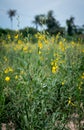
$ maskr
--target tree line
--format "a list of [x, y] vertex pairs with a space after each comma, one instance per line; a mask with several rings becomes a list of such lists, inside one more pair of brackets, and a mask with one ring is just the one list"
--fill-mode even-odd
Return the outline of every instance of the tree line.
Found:
[[[70, 18], [66, 20], [66, 23], [67, 29], [64, 29], [66, 28], [61, 26], [59, 21], [54, 17], [54, 12], [51, 10], [47, 12], [47, 15], [43, 14], [40, 14], [35, 16], [33, 21], [32, 22], [35, 26], [35, 28], [33, 28], [29, 27], [31, 31], [30, 30], [31, 34], [33, 31], [33, 33], [38, 31], [39, 26], [40, 27], [47, 32], [52, 35], [53, 34], [58, 34], [59, 31], [62, 35], [65, 33], [67, 33], [67, 35], [72, 36], [76, 34], [76, 35], [80, 34], [84, 34], [84, 24], [82, 27], [76, 26], [74, 21], [75, 19], [74, 17], [70, 17]], [[11, 23], [11, 29], [13, 29], [13, 16], [14, 18], [17, 14], [17, 12], [18, 11], [14, 10], [11, 9], [7, 11], [7, 13], [10, 19]], [[24, 31], [24, 30], [27, 28], [23, 29], [23, 33]], [[18, 25], [19, 27], [19, 22]]]

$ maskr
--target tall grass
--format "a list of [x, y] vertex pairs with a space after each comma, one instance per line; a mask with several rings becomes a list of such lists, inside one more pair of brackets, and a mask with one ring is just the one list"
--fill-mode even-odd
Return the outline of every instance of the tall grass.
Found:
[[39, 33], [35, 36], [38, 42], [35, 44], [31, 44], [28, 40], [25, 44], [24, 39], [19, 39], [18, 34], [10, 44], [10, 37], [8, 42], [1, 40], [3, 41], [0, 47], [0, 123], [7, 123], [11, 121], [15, 124], [15, 129], [18, 130], [69, 130], [68, 122], [72, 121], [77, 126], [78, 130], [82, 130], [84, 128], [84, 124], [82, 122], [84, 119], [84, 45], [80, 44], [80, 41], [76, 42], [72, 41], [69, 42], [65, 39], [59, 36], [59, 35], [55, 37], [51, 37], [45, 34], [39, 34]]

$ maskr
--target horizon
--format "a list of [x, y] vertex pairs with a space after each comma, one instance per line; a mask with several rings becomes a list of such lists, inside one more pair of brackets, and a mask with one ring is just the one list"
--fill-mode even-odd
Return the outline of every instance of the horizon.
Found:
[[[37, 1], [29, 0], [25, 0], [25, 2], [24, 4], [24, 0], [13, 0], [15, 1], [7, 0], [8, 1], [3, 0], [3, 1], [1, 0], [0, 5], [0, 18], [1, 16], [0, 24], [0, 28], [2, 28], [7, 29], [5, 28], [11, 29], [11, 25], [10, 20], [7, 14], [7, 11], [11, 9], [14, 10], [16, 10], [18, 14], [19, 18], [19, 29], [21, 29], [27, 27], [35, 27], [33, 23], [31, 22], [33, 21], [35, 16], [40, 14], [44, 14], [46, 15], [49, 10], [53, 10], [54, 14], [53, 14], [57, 21], [59, 21], [60, 25], [64, 27], [66, 27], [66, 19], [69, 19], [72, 15], [75, 19], [74, 21], [75, 25], [81, 26], [84, 25], [84, 20], [83, 16], [84, 8], [83, 9], [84, 5], [84, 0], [81, 0], [81, 3], [80, 0], [62, 0], [64, 1], [53, 0], [49, 2], [48, 0], [35, 0]], [[16, 30], [18, 29], [17, 23], [18, 24], [17, 16], [15, 17], [13, 17], [13, 29]]]

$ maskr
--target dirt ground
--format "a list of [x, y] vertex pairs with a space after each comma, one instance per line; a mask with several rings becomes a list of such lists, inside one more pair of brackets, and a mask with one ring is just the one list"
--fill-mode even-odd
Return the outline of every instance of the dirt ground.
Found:
[[[2, 127], [1, 130], [15, 130], [14, 124], [11, 122], [9, 124], [8, 122], [8, 128], [6, 128], [7, 126], [5, 123], [2, 123]], [[71, 130], [78, 130], [77, 127], [77, 125], [72, 122], [74, 121], [70, 121], [67, 125], [70, 129]], [[81, 125], [84, 125], [84, 119], [81, 123]]]

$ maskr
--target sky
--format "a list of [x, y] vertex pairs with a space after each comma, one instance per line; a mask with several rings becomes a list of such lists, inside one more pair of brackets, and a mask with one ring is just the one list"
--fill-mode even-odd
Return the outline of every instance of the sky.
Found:
[[53, 10], [54, 14], [53, 14], [56, 19], [57, 20], [58, 20], [61, 26], [66, 26], [66, 19], [68, 19], [72, 16], [75, 17], [75, 21], [74, 19], [75, 24], [80, 26], [84, 25], [84, 0], [0, 0], [0, 27], [3, 28], [9, 28], [10, 30], [11, 26], [10, 19], [8, 16], [7, 11], [11, 9], [16, 10], [18, 15], [13, 18], [13, 29], [18, 29], [18, 20], [19, 22], [19, 28], [24, 28], [28, 26], [35, 27], [35, 26], [32, 21], [34, 21], [34, 19], [35, 15], [42, 14], [48, 15], [47, 14], [49, 10]]

